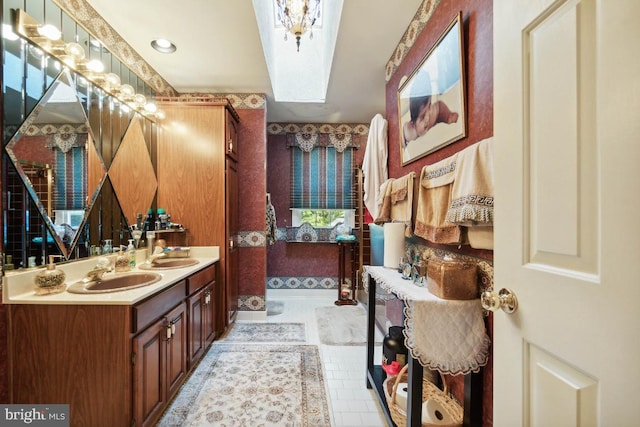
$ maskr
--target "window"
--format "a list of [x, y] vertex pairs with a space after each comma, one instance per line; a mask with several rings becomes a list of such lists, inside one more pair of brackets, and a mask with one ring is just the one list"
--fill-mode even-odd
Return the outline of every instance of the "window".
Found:
[[355, 210], [353, 209], [336, 210], [320, 209], [291, 209], [292, 219], [292, 226], [298, 227], [304, 223], [308, 223], [314, 227], [332, 228], [341, 223], [343, 223], [353, 228], [355, 227]]
[[332, 228], [341, 222], [353, 227], [355, 223], [355, 197], [353, 185], [353, 146], [351, 142], [350, 134], [331, 135], [323, 134], [296, 134], [290, 139], [291, 159], [291, 200], [292, 226], [297, 227], [306, 222], [315, 227]]

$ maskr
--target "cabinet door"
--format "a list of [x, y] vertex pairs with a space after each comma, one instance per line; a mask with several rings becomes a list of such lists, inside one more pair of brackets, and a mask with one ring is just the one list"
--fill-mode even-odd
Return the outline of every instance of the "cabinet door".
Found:
[[168, 326], [165, 319], [161, 319], [150, 326], [133, 339], [134, 363], [133, 376], [133, 404], [135, 425], [145, 426], [152, 425], [155, 419], [162, 413], [166, 399], [166, 351], [168, 339]]
[[204, 297], [204, 307], [202, 319], [202, 329], [205, 348], [212, 343], [215, 337], [215, 307], [214, 300], [216, 283], [213, 282], [205, 288]]
[[204, 351], [205, 347], [205, 343], [203, 335], [203, 320], [205, 316], [206, 309], [204, 295], [206, 287], [189, 297], [189, 324], [190, 328], [189, 333], [189, 360], [190, 366], [194, 366], [198, 358], [200, 358]]
[[171, 332], [171, 336], [167, 343], [167, 397], [170, 398], [178, 389], [187, 373], [187, 327], [186, 304], [182, 303], [170, 312], [166, 316]]
[[197, 361], [203, 354], [207, 347], [213, 340], [215, 336], [213, 300], [213, 290], [215, 282], [212, 282], [200, 290], [189, 298], [189, 362], [190, 366], [194, 366]]
[[234, 323], [237, 312], [238, 306], [238, 250], [237, 246], [238, 224], [238, 179], [237, 162], [227, 157], [226, 164], [226, 201], [227, 233], [227, 247], [225, 271], [226, 306], [227, 312], [227, 324]]

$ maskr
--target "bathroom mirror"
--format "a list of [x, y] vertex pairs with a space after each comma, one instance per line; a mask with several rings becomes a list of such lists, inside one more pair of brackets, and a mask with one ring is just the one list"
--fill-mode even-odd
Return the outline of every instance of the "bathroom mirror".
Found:
[[[65, 258], [69, 258], [72, 250], [78, 243], [82, 235], [81, 230], [103, 182], [106, 176], [106, 169], [103, 161], [94, 144], [95, 139], [72, 75], [67, 69], [63, 69], [36, 106], [11, 139], [6, 146], [6, 152], [23, 182], [30, 197], [37, 207], [48, 229], [47, 238], [56, 243]], [[6, 202], [11, 206], [11, 199]]]
[[118, 199], [125, 217], [129, 225], [136, 224], [136, 214], [146, 215], [147, 211], [152, 205], [157, 189], [157, 179], [149, 152], [148, 144], [150, 143], [145, 136], [144, 127], [148, 127], [149, 122], [138, 116], [132, 119], [109, 169], [108, 175]]

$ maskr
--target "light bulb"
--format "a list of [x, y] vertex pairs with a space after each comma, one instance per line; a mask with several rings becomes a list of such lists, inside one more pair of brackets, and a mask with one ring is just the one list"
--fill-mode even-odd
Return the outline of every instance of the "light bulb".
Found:
[[2, 37], [9, 41], [14, 41], [19, 39], [18, 35], [14, 33], [11, 26], [7, 24], [2, 24]]
[[87, 64], [87, 69], [90, 71], [98, 73], [102, 73], [104, 70], [104, 65], [101, 61], [96, 59], [91, 59]]
[[120, 78], [117, 74], [113, 73], [107, 73], [105, 76], [105, 80], [110, 87], [117, 88], [119, 87], [121, 82]]
[[71, 42], [66, 44], [65, 48], [65, 52], [66, 54], [71, 56], [77, 60], [80, 59], [84, 59], [85, 55], [85, 51], [84, 50], [80, 44], [73, 42]]
[[51, 40], [58, 40], [61, 38], [61, 34], [60, 30], [53, 25], [51, 24], [45, 24], [47, 25], [39, 26], [37, 30], [38, 34]]
[[134, 96], [135, 92], [134, 88], [131, 85], [127, 84], [123, 84], [120, 88], [120, 93], [122, 96], [126, 98], [130, 98]]
[[149, 113], [156, 113], [158, 109], [156, 104], [152, 102], [148, 102], [150, 103], [146, 103], [144, 107], [145, 111]]
[[146, 103], [146, 98], [144, 95], [140, 94], [135, 94], [134, 98], [134, 102], [140, 106], [144, 106]]

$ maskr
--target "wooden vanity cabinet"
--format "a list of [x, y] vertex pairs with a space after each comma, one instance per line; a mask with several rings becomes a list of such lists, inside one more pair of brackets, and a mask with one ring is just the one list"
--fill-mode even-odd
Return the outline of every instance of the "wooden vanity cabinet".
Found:
[[207, 348], [213, 341], [215, 337], [215, 311], [214, 298], [216, 287], [216, 269], [214, 265], [195, 274], [188, 279], [188, 291], [190, 296], [188, 298], [189, 322], [189, 338], [188, 361], [190, 367], [195, 365], [198, 360], [204, 353]]
[[238, 217], [238, 164], [240, 160], [238, 135], [239, 117], [227, 98], [180, 97], [159, 97], [156, 102], [165, 114], [158, 140], [158, 158], [157, 177], [158, 181], [157, 204], [170, 212], [173, 219], [189, 229], [189, 240], [191, 246], [220, 246], [219, 273], [215, 300], [216, 334], [221, 336], [235, 319], [238, 307]]
[[213, 324], [218, 263], [206, 267], [133, 305], [59, 305], [33, 304], [7, 305], [10, 404], [70, 404], [70, 426], [118, 427], [154, 425], [182, 384], [215, 337]]
[[158, 418], [164, 410], [167, 403], [179, 388], [187, 374], [187, 317], [186, 304], [182, 302], [134, 338], [132, 346], [133, 382], [133, 410], [135, 425], [145, 426], [154, 425]]

